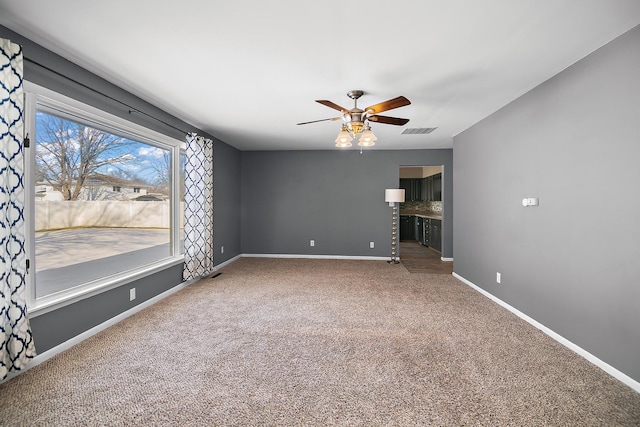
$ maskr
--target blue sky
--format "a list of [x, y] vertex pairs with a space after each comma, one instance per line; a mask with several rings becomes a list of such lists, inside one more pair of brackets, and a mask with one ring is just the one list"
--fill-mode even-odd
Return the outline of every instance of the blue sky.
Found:
[[[105, 174], [118, 175], [118, 170], [131, 173], [140, 178], [150, 183], [156, 181], [158, 174], [157, 169], [165, 164], [164, 156], [167, 150], [144, 143], [129, 139], [124, 138], [114, 139], [116, 141], [111, 148], [100, 156], [101, 160], [119, 157], [125, 161], [121, 162], [116, 165], [108, 165], [101, 167], [98, 171]], [[57, 121], [61, 118], [39, 111], [36, 116], [36, 146], [49, 143], [49, 134], [46, 129], [49, 119]], [[74, 144], [74, 133], [77, 129], [73, 124], [78, 124], [63, 117], [69, 127], [66, 136], [72, 147], [79, 148], [79, 144]], [[63, 132], [57, 132], [59, 139]], [[44, 153], [44, 150], [40, 150], [39, 153]]]

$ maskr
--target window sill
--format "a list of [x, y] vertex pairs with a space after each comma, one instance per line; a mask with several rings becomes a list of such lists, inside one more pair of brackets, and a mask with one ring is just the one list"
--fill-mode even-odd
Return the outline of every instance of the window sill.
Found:
[[29, 317], [35, 317], [59, 309], [66, 306], [127, 284], [162, 271], [166, 269], [184, 262], [184, 255], [174, 257], [165, 259], [136, 270], [125, 272], [75, 288], [70, 289], [45, 296], [36, 300], [34, 305], [28, 307]]

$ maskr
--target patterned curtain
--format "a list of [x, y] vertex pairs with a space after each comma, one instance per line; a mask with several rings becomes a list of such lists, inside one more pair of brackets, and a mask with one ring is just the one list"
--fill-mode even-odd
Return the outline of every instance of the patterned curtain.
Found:
[[184, 280], [196, 279], [211, 273], [214, 265], [213, 224], [213, 141], [195, 134], [188, 134], [186, 139], [185, 190], [184, 225], [184, 240], [185, 258], [183, 276]]
[[35, 347], [28, 319], [25, 295], [26, 291], [26, 256], [25, 249], [24, 214], [23, 115], [23, 59], [21, 46], [0, 38], [0, 235], [0, 379], [6, 378], [9, 372], [20, 370], [35, 356]]

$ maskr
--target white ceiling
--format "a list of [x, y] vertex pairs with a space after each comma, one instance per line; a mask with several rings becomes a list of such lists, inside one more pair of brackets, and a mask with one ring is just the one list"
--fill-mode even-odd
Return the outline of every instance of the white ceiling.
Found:
[[[332, 149], [340, 124], [333, 121], [297, 126], [300, 122], [339, 116], [338, 112], [313, 101], [325, 98], [350, 109], [353, 102], [345, 94], [356, 88], [366, 91], [358, 105], [362, 108], [403, 94], [412, 104], [382, 114], [411, 119], [406, 126], [371, 124], [378, 138], [376, 149], [452, 148], [452, 137], [640, 23], [640, 0], [370, 0], [366, 2], [327, 0], [312, 3], [298, 0], [240, 0], [236, 1], [186, 0], [115, 0], [96, 2], [73, 0], [0, 0], [0, 23], [241, 150], [286, 149]], [[430, 135], [399, 135], [407, 127], [438, 127]]]

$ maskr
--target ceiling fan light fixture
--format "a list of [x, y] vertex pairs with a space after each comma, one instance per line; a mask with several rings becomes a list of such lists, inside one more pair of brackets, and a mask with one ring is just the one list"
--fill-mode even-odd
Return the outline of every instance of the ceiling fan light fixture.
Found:
[[353, 139], [349, 133], [347, 129], [346, 125], [343, 125], [341, 130], [338, 135], [335, 141], [336, 143], [336, 147], [343, 148], [351, 147], [352, 146], [351, 142]]
[[341, 148], [348, 148], [352, 146], [352, 143], [349, 141], [345, 141], [347, 142], [340, 142], [336, 143], [336, 147]]
[[351, 121], [353, 122], [348, 123], [347, 125], [354, 137], [358, 137], [356, 136], [361, 133], [364, 126], [364, 122]]
[[366, 125], [365, 129], [362, 133], [359, 139], [358, 146], [363, 147], [370, 147], [375, 145], [375, 140], [376, 142], [377, 138], [371, 130], [370, 126]]
[[375, 142], [372, 141], [368, 142], [364, 142], [360, 140], [357, 145], [361, 147], [370, 147], [375, 146]]

